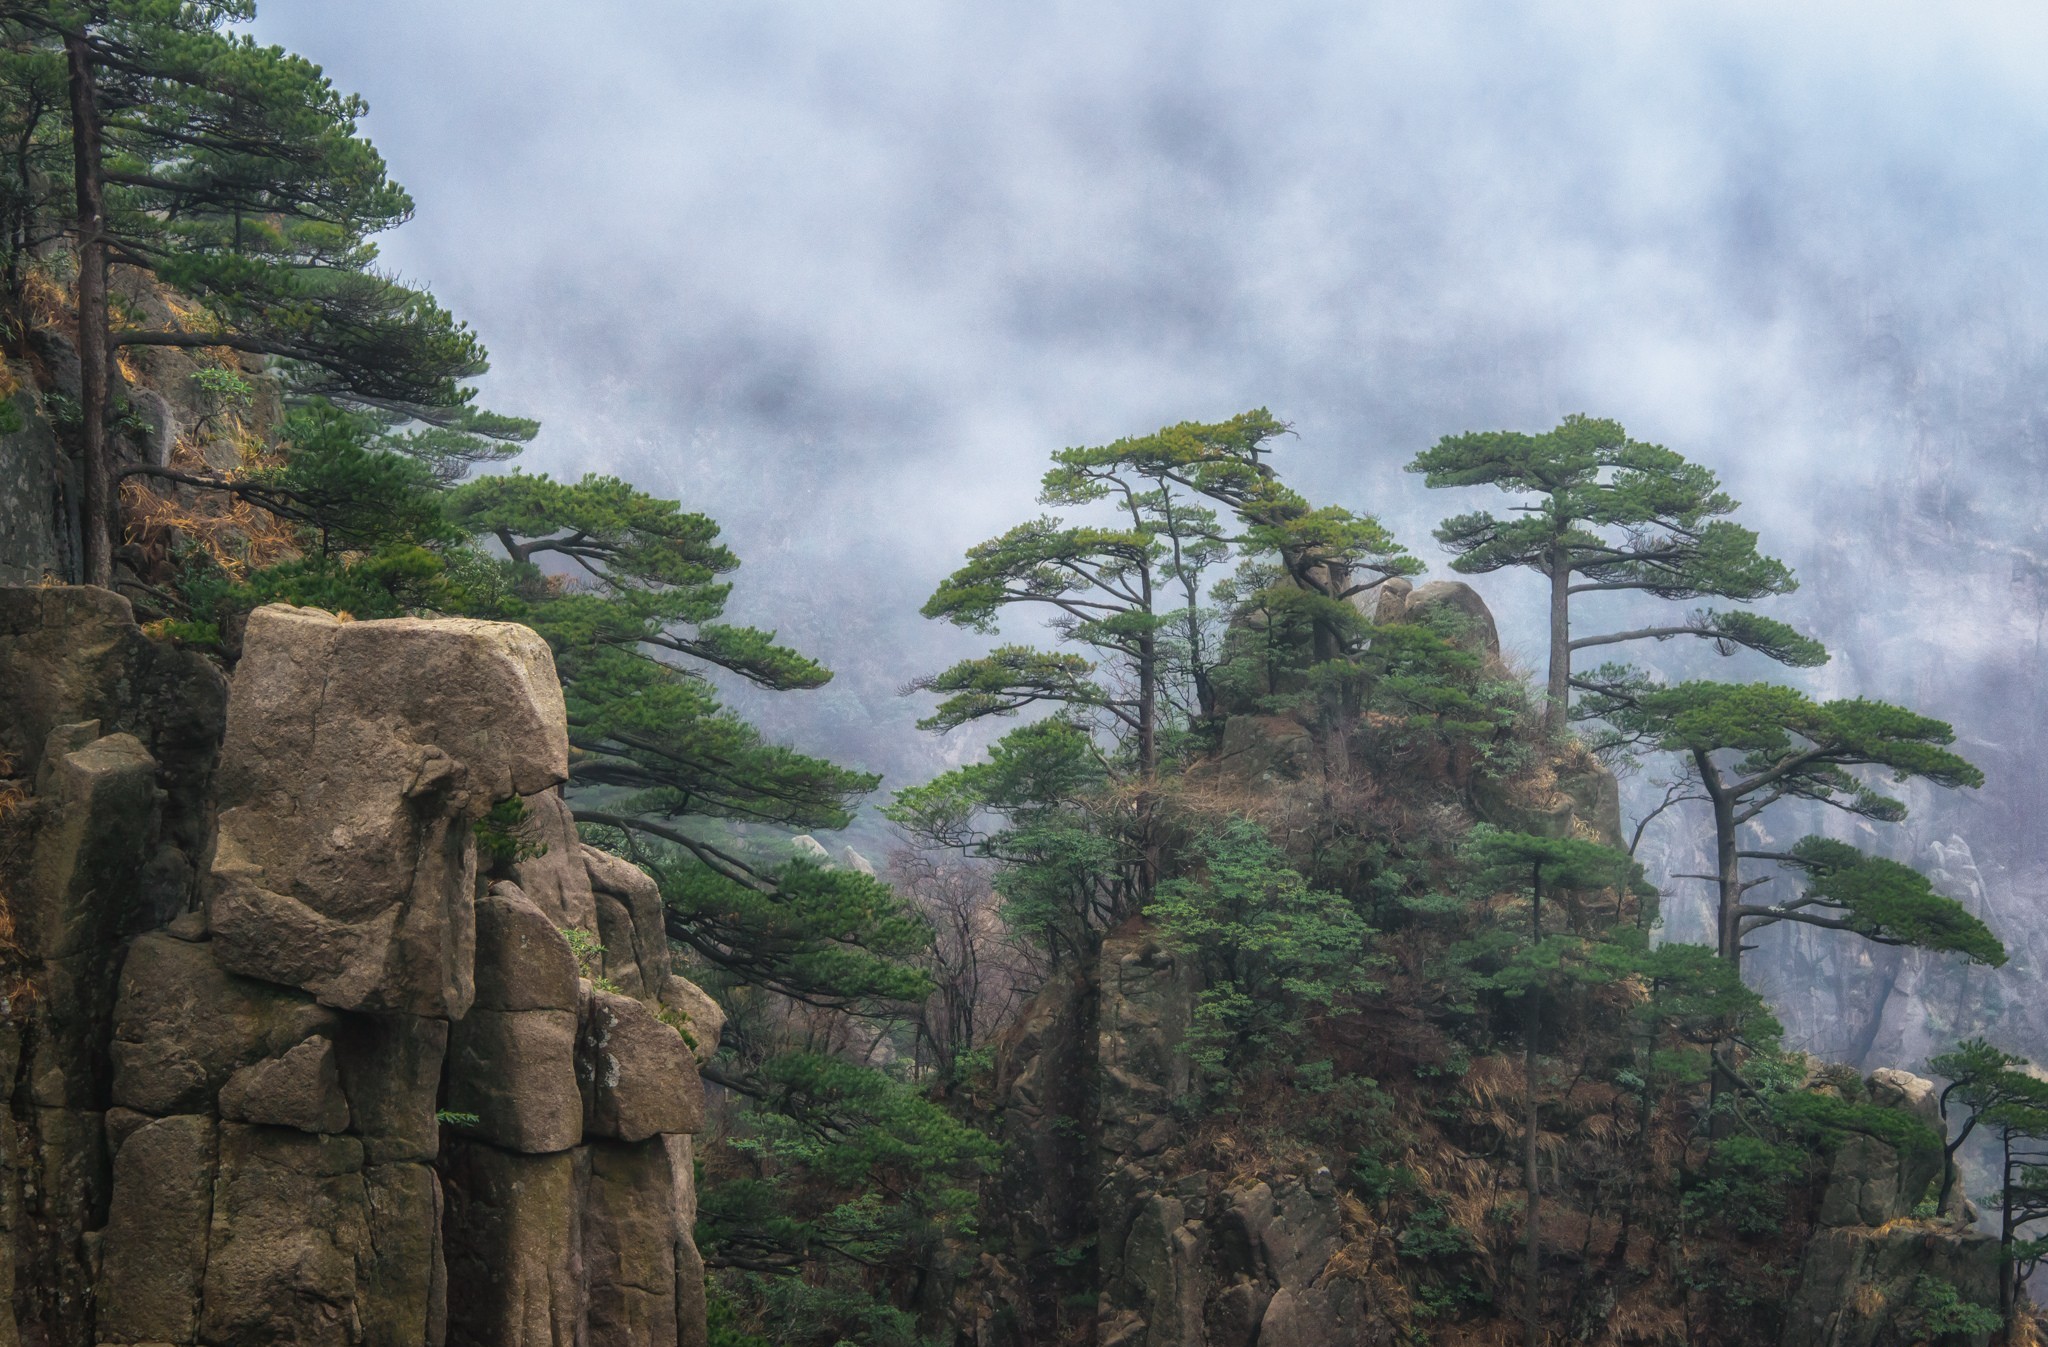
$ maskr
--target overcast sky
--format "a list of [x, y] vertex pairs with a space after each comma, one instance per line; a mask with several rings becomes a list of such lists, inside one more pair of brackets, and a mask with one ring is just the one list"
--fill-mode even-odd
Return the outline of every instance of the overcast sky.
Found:
[[[979, 643], [925, 630], [913, 610], [965, 546], [1033, 512], [1032, 488], [1048, 451], [1264, 404], [1297, 427], [1280, 465], [1308, 494], [1381, 514], [1441, 571], [1429, 524], [1481, 501], [1425, 492], [1399, 466], [1445, 432], [1546, 427], [1571, 410], [1606, 415], [1721, 469], [1774, 550], [1803, 566], [1840, 547], [1829, 509], [1891, 477], [2005, 462], [2002, 502], [2038, 500], [2048, 14], [2040, 5], [1320, 3], [676, 3], [671, 0], [264, 0], [256, 31], [308, 56], [372, 103], [367, 129], [418, 202], [418, 217], [386, 240], [386, 259], [475, 324], [493, 350], [487, 401], [545, 422], [527, 466], [563, 474], [601, 468], [716, 515], [747, 562], [734, 606], [847, 671], [836, 691], [772, 723], [799, 736], [809, 715], [878, 724], [867, 758], [900, 778], [918, 762], [888, 744], [914, 714], [890, 690]], [[1488, 581], [1513, 643], [1534, 648], [1515, 582]]]

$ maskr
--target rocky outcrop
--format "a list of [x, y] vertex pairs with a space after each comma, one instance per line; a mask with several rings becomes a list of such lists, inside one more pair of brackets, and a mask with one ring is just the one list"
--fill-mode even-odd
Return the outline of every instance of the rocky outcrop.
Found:
[[[1961, 1301], [1988, 1309], [1998, 1305], [2001, 1257], [1997, 1238], [1967, 1226], [1966, 1207], [1940, 1219], [1915, 1218], [1941, 1171], [1939, 1149], [1905, 1153], [1873, 1137], [1851, 1137], [1836, 1149], [1819, 1213], [1820, 1228], [1807, 1245], [1798, 1287], [1787, 1309], [1780, 1347], [1899, 1347], [1927, 1340], [1918, 1301], [1929, 1283], [1947, 1285]], [[1866, 1101], [1907, 1112], [1933, 1129], [1941, 1127], [1934, 1083], [1901, 1070], [1879, 1069], [1863, 1083]], [[1984, 1347], [1989, 1334], [1951, 1338]]]
[[8, 466], [0, 475], [0, 585], [31, 585], [76, 574], [80, 563], [78, 515], [82, 491], [76, 460], [60, 445], [49, 420], [40, 414], [26, 369], [8, 367], [0, 380], [14, 391], [8, 399], [19, 428], [0, 431], [0, 462]]
[[202, 660], [144, 638], [125, 599], [106, 591], [48, 588], [0, 589], [0, 914], [0, 1065], [12, 1087], [13, 1127], [0, 1133], [0, 1287], [10, 1295], [16, 1313], [0, 1317], [0, 1344], [14, 1342], [16, 1318], [50, 1344], [91, 1343], [93, 1234], [106, 1218], [111, 1176], [106, 1123], [116, 1066], [110, 1049], [123, 944], [188, 907], [207, 831], [205, 811], [224, 716], [225, 682]]
[[[547, 648], [528, 629], [476, 622], [351, 622], [310, 610], [263, 608], [250, 618], [231, 692], [205, 663], [149, 642], [111, 594], [0, 589], [0, 746], [11, 756], [12, 790], [0, 790], [0, 885], [20, 948], [0, 1039], [21, 1145], [0, 1147], [0, 1263], [16, 1312], [0, 1321], [0, 1344], [269, 1344], [665, 1347], [704, 1340], [690, 1135], [704, 1117], [697, 1055], [715, 1046], [719, 1021], [709, 997], [671, 971], [658, 891], [636, 867], [583, 847], [556, 786], [566, 774], [566, 727]], [[507, 799], [527, 804], [518, 862], [479, 861], [474, 824]], [[600, 957], [582, 969], [570, 936]]]
[[1054, 983], [1037, 998], [998, 1046], [997, 1070], [1009, 1159], [992, 1209], [1008, 1216], [1008, 1256], [986, 1258], [976, 1282], [978, 1301], [962, 1308], [976, 1347], [1036, 1347], [1090, 1324], [1099, 1347], [1346, 1347], [1400, 1341], [1338, 1255], [1347, 1242], [1336, 1186], [1327, 1168], [1249, 1176], [1185, 1169], [1170, 1152], [1180, 1133], [1176, 1107], [1193, 1086], [1183, 1042], [1198, 985], [1192, 971], [1136, 919], [1108, 935], [1088, 977]]
[[1502, 652], [1497, 627], [1488, 605], [1472, 586], [1459, 581], [1432, 581], [1417, 587], [1407, 580], [1396, 576], [1353, 601], [1362, 604], [1370, 598], [1369, 614], [1377, 624], [1405, 623], [1430, 626], [1455, 645], [1470, 652], [1497, 660]]
[[528, 627], [466, 621], [342, 622], [323, 612], [271, 606], [249, 617], [222, 758], [218, 831], [209, 885], [208, 922], [222, 967], [306, 990], [339, 1009], [462, 1018], [473, 999], [475, 850], [468, 825], [497, 801], [546, 789], [566, 777], [566, 720], [546, 644]]

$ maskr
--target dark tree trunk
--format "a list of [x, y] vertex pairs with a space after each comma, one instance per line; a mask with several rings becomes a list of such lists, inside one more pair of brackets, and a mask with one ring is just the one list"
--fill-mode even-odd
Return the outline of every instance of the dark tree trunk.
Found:
[[[1742, 950], [1740, 858], [1738, 854], [1734, 799], [1730, 796], [1708, 754], [1695, 751], [1695, 762], [1713, 809], [1716, 847], [1717, 905], [1717, 953], [1740, 974]], [[1735, 1049], [1725, 1030], [1714, 1043], [1710, 1087], [1711, 1135], [1720, 1139], [1730, 1134], [1731, 1124], [1720, 1108], [1728, 1082], [1736, 1079]]]
[[87, 584], [110, 588], [117, 512], [106, 429], [108, 390], [108, 328], [105, 220], [101, 175], [101, 140], [92, 61], [83, 33], [65, 36], [73, 126], [76, 245], [78, 254], [77, 307], [78, 355], [81, 371], [83, 580]]
[[[1538, 1099], [1538, 1049], [1540, 1033], [1540, 1001], [1537, 988], [1531, 986], [1525, 993], [1525, 1135], [1524, 1158], [1526, 1198], [1526, 1230], [1525, 1347], [1539, 1347], [1542, 1337], [1540, 1322], [1540, 1190], [1538, 1140], [1541, 1120]], [[1532, 867], [1532, 947], [1541, 942], [1541, 862]]]
[[1552, 545], [1549, 566], [1550, 590], [1549, 623], [1549, 648], [1545, 728], [1554, 733], [1562, 730], [1567, 723], [1572, 655], [1570, 644], [1570, 600], [1569, 589], [1571, 574], [1569, 555], [1562, 542]]
[[2000, 1205], [2001, 1213], [1999, 1292], [1999, 1310], [2006, 1334], [2010, 1334], [2016, 1297], [2016, 1279], [2011, 1254], [2015, 1233], [2013, 1202], [2011, 1128], [2003, 1128]]
[[[1138, 747], [1140, 788], [1136, 808], [1142, 863], [1138, 899], [1140, 905], [1149, 899], [1159, 879], [1162, 853], [1153, 811], [1153, 792], [1158, 762], [1157, 734], [1158, 720], [1158, 657], [1156, 631], [1149, 623], [1139, 638]], [[1151, 567], [1145, 564], [1140, 571], [1142, 613], [1149, 621], [1155, 609]]]

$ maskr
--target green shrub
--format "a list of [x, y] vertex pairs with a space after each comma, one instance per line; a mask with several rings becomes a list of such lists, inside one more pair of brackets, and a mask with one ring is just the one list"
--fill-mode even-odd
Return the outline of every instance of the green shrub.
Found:
[[1686, 1219], [1700, 1225], [1721, 1225], [1743, 1235], [1763, 1235], [1778, 1231], [1784, 1223], [1787, 1192], [1805, 1178], [1808, 1153], [1798, 1146], [1774, 1143], [1750, 1136], [1735, 1136], [1715, 1143], [1704, 1171], [1692, 1177], [1682, 1198]]

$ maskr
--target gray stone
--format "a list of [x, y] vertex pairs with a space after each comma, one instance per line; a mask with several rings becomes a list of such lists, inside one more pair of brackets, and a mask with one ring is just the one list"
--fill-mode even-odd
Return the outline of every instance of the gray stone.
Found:
[[573, 816], [559, 790], [550, 789], [526, 796], [527, 818], [524, 839], [542, 848], [541, 854], [518, 860], [512, 867], [513, 878], [525, 894], [544, 912], [555, 926], [573, 928], [597, 935], [597, 917], [589, 875]]
[[693, 1138], [686, 1134], [665, 1134], [661, 1139], [668, 1153], [669, 1173], [673, 1183], [676, 1245], [675, 1249], [676, 1305], [679, 1347], [709, 1347], [706, 1321], [708, 1310], [703, 1259], [693, 1240], [697, 1216]]
[[1294, 1347], [1375, 1347], [1405, 1340], [1388, 1324], [1369, 1313], [1362, 1288], [1355, 1282], [1334, 1280], [1327, 1283], [1299, 1286], [1283, 1286], [1276, 1291], [1262, 1318], [1257, 1340], [1261, 1343], [1284, 1343]]
[[473, 1141], [452, 1141], [443, 1162], [449, 1347], [582, 1347], [583, 1297], [578, 1264], [582, 1241], [576, 1152], [526, 1156]]
[[212, 1117], [181, 1115], [148, 1122], [131, 1133], [120, 1147], [114, 1163], [112, 1198], [102, 1243], [102, 1268], [98, 1286], [97, 1334], [103, 1343], [191, 1343], [197, 1331], [201, 1288], [206, 1263], [216, 1161], [217, 1129]]
[[706, 1062], [716, 1053], [725, 1023], [725, 1012], [714, 999], [693, 982], [672, 974], [662, 990], [659, 999], [671, 1022], [675, 1023], [698, 1063]]
[[589, 1149], [589, 1173], [583, 1222], [583, 1265], [589, 1289], [588, 1347], [664, 1347], [677, 1341], [676, 1250], [680, 1233], [675, 1182], [668, 1149], [659, 1138], [632, 1145], [596, 1142]]
[[219, 1092], [219, 1112], [223, 1118], [239, 1122], [293, 1128], [305, 1132], [337, 1133], [349, 1128], [349, 1108], [342, 1090], [333, 1042], [328, 1037], [315, 1035], [281, 1055], [237, 1070]]
[[583, 1136], [584, 1106], [577, 1071], [577, 1017], [573, 1012], [552, 1010], [506, 1011], [475, 1010], [452, 1027], [446, 1107], [452, 1112], [476, 1114], [475, 1136], [507, 1149], [527, 1153], [557, 1152], [573, 1147]]
[[164, 836], [193, 857], [203, 848], [210, 825], [207, 803], [225, 718], [226, 683], [219, 671], [199, 654], [147, 639], [136, 624], [128, 601], [112, 591], [89, 587], [0, 588], [0, 752], [13, 759], [15, 773], [32, 781], [41, 776], [42, 756], [54, 728], [97, 720], [102, 734], [132, 734], [161, 768]]
[[1236, 776], [1265, 781], [1299, 779], [1309, 767], [1313, 746], [1308, 730], [1291, 716], [1249, 714], [1228, 716], [1217, 756], [1224, 769]]
[[630, 914], [618, 899], [609, 893], [595, 893], [595, 903], [602, 946], [600, 974], [623, 994], [638, 999], [651, 997], [657, 989], [647, 983], [634, 956], [633, 926]]
[[101, 1112], [60, 1108], [32, 1108], [14, 1120], [26, 1135], [15, 1162], [24, 1176], [24, 1220], [16, 1227], [15, 1308], [20, 1322], [40, 1330], [51, 1345], [89, 1342], [95, 1274], [93, 1241], [88, 1237], [100, 1224], [109, 1199], [110, 1167]]
[[338, 1017], [301, 992], [230, 975], [212, 959], [210, 943], [191, 943], [154, 932], [136, 939], [122, 968], [110, 1048], [113, 1068], [112, 1101], [117, 1105], [155, 1115], [211, 1111], [218, 1093], [237, 1069], [283, 1054], [315, 1033], [333, 1034]]
[[335, 1042], [341, 1082], [355, 1130], [362, 1138], [368, 1163], [374, 1166], [398, 1161], [432, 1161], [438, 1151], [437, 1099], [448, 1048], [450, 1026], [446, 1021], [414, 1016], [348, 1016], [340, 1026]]
[[115, 1107], [106, 1111], [103, 1119], [107, 1150], [110, 1155], [117, 1155], [126, 1139], [139, 1129], [155, 1121], [151, 1116], [127, 1108]]
[[[80, 570], [77, 511], [81, 493], [77, 465], [64, 450], [31, 393], [25, 387], [10, 399], [22, 419], [22, 429], [0, 436], [0, 462], [8, 466], [0, 475], [0, 585], [27, 585], [76, 577]], [[19, 382], [25, 373], [17, 368], [9, 370]]]
[[423, 1164], [370, 1165], [362, 1174], [368, 1208], [369, 1260], [364, 1271], [361, 1313], [364, 1343], [380, 1347], [439, 1347], [445, 1340], [447, 1308], [447, 1273], [441, 1238], [443, 1207], [440, 1183], [432, 1168]]
[[262, 1347], [283, 1342], [305, 1347], [355, 1347], [364, 1341], [363, 1299], [376, 1293], [359, 1279], [373, 1256], [361, 1144], [353, 1138], [223, 1122], [202, 1295], [200, 1338], [216, 1347]]
[[221, 760], [218, 836], [211, 873], [208, 917], [217, 958], [229, 969], [308, 989], [324, 1003], [355, 1011], [461, 1017], [473, 996], [475, 852], [469, 825], [497, 800], [542, 790], [566, 776], [566, 723], [551, 660], [540, 637], [527, 627], [464, 620], [344, 622], [324, 612], [271, 605], [250, 615]]
[[1373, 589], [1353, 597], [1352, 603], [1381, 626], [1396, 623], [1404, 619], [1408, 600], [1414, 589], [1413, 582], [1404, 577], [1395, 576], [1389, 578]]
[[696, 1132], [703, 1126], [703, 1091], [696, 1064], [677, 1031], [635, 999], [591, 988], [587, 992], [577, 1041], [576, 1076], [584, 1100], [584, 1131], [589, 1136], [641, 1141], [662, 1133]]
[[175, 450], [180, 431], [176, 414], [162, 394], [154, 390], [137, 388], [129, 394], [129, 405], [146, 427], [145, 450], [149, 462], [159, 467], [168, 465]]
[[623, 939], [607, 931], [602, 936], [607, 949], [607, 975], [626, 984], [609, 966], [614, 954], [624, 963], [629, 959], [641, 989], [629, 993], [647, 998], [658, 995], [671, 970], [665, 910], [657, 883], [637, 865], [587, 845], [581, 852], [593, 892], [613, 899], [616, 906], [611, 921]]
[[[1826, 1226], [1878, 1226], [1911, 1214], [1940, 1174], [1942, 1156], [1930, 1145], [1925, 1151], [1904, 1153], [1874, 1138], [1859, 1136], [1846, 1139], [1836, 1149], [1818, 1218]], [[1872, 1103], [1908, 1112], [1939, 1136], [1943, 1130], [1938, 1111], [1938, 1097], [1934, 1083], [1901, 1071], [1880, 1068], [1864, 1084]]]
[[1455, 581], [1434, 581], [1416, 588], [1406, 597], [1401, 618], [1406, 623], [1432, 626], [1455, 645], [1472, 653], [1498, 658], [1500, 651], [1500, 641], [1494, 619], [1486, 603], [1470, 585]]
[[55, 959], [87, 953], [99, 955], [135, 930], [138, 876], [154, 851], [158, 809], [157, 764], [138, 739], [127, 733], [110, 734], [69, 750], [79, 726], [64, 726], [51, 733], [40, 773], [38, 798], [49, 801], [53, 812], [38, 834], [26, 893], [14, 895], [15, 938], [25, 952], [39, 959]]
[[[1979, 1232], [1920, 1228], [1903, 1223], [1885, 1228], [1823, 1228], [1808, 1243], [1797, 1289], [1785, 1311], [1780, 1347], [1872, 1347], [1883, 1342], [1913, 1342], [1922, 1340], [1910, 1335], [1914, 1288], [1923, 1275], [1954, 1286], [1962, 1302], [1993, 1310], [1998, 1304], [1999, 1245], [1996, 1238]], [[1986, 1335], [1956, 1340], [1984, 1347]]]
[[574, 1012], [577, 1006], [578, 962], [562, 932], [543, 911], [514, 884], [499, 881], [477, 905], [476, 1008], [500, 1011], [555, 1010]]

